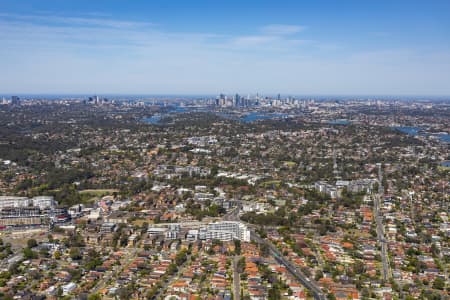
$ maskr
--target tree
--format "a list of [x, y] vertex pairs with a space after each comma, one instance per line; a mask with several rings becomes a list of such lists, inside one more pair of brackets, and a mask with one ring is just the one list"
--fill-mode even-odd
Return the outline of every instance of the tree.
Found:
[[176, 265], [180, 266], [181, 265], [185, 262], [187, 258], [186, 252], [187, 251], [183, 250], [181, 251], [177, 254], [175, 259]]
[[170, 276], [171, 275], [175, 274], [178, 270], [178, 269], [176, 265], [172, 263], [172, 264], [169, 265], [167, 272]]
[[79, 248], [77, 247], [71, 247], [69, 253], [70, 258], [74, 260], [78, 260], [82, 258], [82, 256]]
[[269, 247], [265, 244], [261, 244], [260, 246], [261, 254], [264, 258], [265, 257], [269, 256], [270, 252], [270, 251]]
[[50, 256], [49, 252], [48, 251], [46, 248], [42, 248], [39, 252], [40, 256], [42, 257], [46, 257], [46, 258]]
[[19, 268], [20, 264], [19, 262], [15, 262], [9, 266], [8, 272], [11, 274], [16, 274], [20, 273], [20, 272]]
[[363, 262], [361, 261], [356, 261], [353, 266], [353, 272], [356, 274], [363, 274], [365, 270], [365, 266]]
[[276, 287], [275, 286], [270, 289], [269, 288], [268, 295], [268, 299], [271, 300], [279, 300], [281, 299], [281, 295], [280, 290]]
[[90, 300], [101, 300], [101, 296], [97, 293], [93, 294], [90, 294], [87, 299]]
[[434, 256], [438, 256], [440, 252], [439, 248], [437, 247], [436, 243], [433, 243], [431, 246], [431, 251]]
[[29, 248], [33, 248], [37, 246], [38, 245], [36, 240], [34, 239], [29, 239], [27, 242], [28, 249]]
[[318, 270], [315, 275], [315, 281], [319, 281], [323, 276], [323, 272], [320, 270]]
[[336, 298], [334, 294], [330, 293], [327, 295], [327, 299], [331, 300], [335, 300]]
[[60, 287], [59, 286], [56, 293], [58, 297], [61, 297], [63, 294], [63, 289]]
[[245, 257], [242, 257], [238, 260], [237, 265], [237, 272], [240, 273], [244, 272], [246, 262], [245, 261]]
[[434, 280], [433, 284], [433, 288], [436, 289], [443, 290], [445, 287], [445, 283], [444, 279], [440, 278], [442, 277], [438, 277]]
[[155, 297], [158, 292], [159, 288], [156, 286], [154, 286], [147, 292], [146, 297], [148, 299], [153, 299]]
[[238, 255], [242, 254], [241, 253], [241, 244], [240, 240], [234, 240], [235, 249], [235, 253]]
[[124, 288], [120, 288], [116, 291], [116, 295], [122, 300], [129, 299], [131, 298], [132, 291], [127, 287], [122, 287]]
[[27, 259], [34, 259], [38, 257], [38, 254], [34, 251], [27, 247], [23, 249], [24, 258]]

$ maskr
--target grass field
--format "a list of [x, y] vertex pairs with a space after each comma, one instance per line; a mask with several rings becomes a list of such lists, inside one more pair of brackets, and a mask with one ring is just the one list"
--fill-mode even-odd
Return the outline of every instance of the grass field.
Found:
[[78, 193], [83, 194], [87, 194], [95, 196], [100, 196], [111, 195], [115, 192], [117, 193], [120, 191], [116, 189], [85, 189], [87, 190], [82, 190]]
[[290, 167], [295, 167], [296, 165], [296, 163], [291, 161], [285, 161], [284, 164], [285, 166]]
[[260, 183], [260, 186], [264, 187], [268, 187], [273, 185], [274, 186], [279, 187], [281, 183], [281, 181], [279, 180], [271, 180], [273, 181], [268, 181]]

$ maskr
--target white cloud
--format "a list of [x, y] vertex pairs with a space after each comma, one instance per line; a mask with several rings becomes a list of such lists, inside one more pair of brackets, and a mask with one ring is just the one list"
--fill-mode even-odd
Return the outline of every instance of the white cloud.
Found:
[[269, 43], [276, 41], [278, 38], [273, 36], [259, 35], [261, 36], [256, 35], [254, 36], [244, 36], [236, 37], [236, 38], [232, 40], [232, 45], [235, 46], [241, 47], [246, 47], [250, 46], [250, 47], [263, 45]]
[[76, 17], [72, 17], [43, 14], [31, 15], [20, 15], [14, 14], [0, 13], [0, 17], [9, 20], [22, 21], [34, 23], [43, 23], [57, 25], [88, 26], [93, 26], [129, 29], [134, 28], [154, 26], [155, 24], [148, 22], [124, 21], [119, 20], [115, 19], [110, 19], [103, 16]]
[[47, 93], [178, 93], [256, 92], [303, 94], [371, 94], [450, 94], [450, 57], [442, 53], [438, 55], [435, 50], [420, 54], [414, 49], [399, 50], [393, 49], [359, 52], [350, 50], [341, 44], [338, 50], [328, 41], [301, 39], [302, 26], [286, 25], [269, 25], [259, 29], [255, 27], [256, 35], [223, 35], [205, 32], [172, 32], [147, 22], [117, 21], [104, 16], [53, 17], [46, 21], [42, 15], [28, 16], [2, 15], [0, 22], [0, 64], [5, 72], [0, 72], [0, 92]]
[[277, 36], [282, 35], [291, 35], [296, 34], [305, 30], [306, 26], [291, 25], [275, 24], [271, 24], [273, 25], [269, 25], [262, 27], [261, 31], [265, 34], [269, 35], [273, 35]]

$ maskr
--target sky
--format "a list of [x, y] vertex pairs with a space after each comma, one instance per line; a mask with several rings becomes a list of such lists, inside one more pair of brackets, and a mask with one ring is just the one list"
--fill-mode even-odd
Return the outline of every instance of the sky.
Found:
[[208, 1], [142, 0], [64, 0], [36, 0], [32, 1], [0, 0], [0, 94], [176, 94], [185, 95], [222, 93], [302, 95], [403, 95], [450, 96], [450, 1], [446, 0], [372, 0], [256, 1], [212, 0]]

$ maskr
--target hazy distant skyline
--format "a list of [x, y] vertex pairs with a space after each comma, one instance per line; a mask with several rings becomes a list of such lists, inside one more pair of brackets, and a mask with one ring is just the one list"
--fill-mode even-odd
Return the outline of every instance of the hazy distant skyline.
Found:
[[300, 1], [213, 1], [67, 1], [47, 0], [23, 1], [1, 0], [0, 5], [0, 93], [44, 94], [181, 94], [254, 93], [304, 95], [450, 95], [450, 1], [309, 1], [305, 4]]

